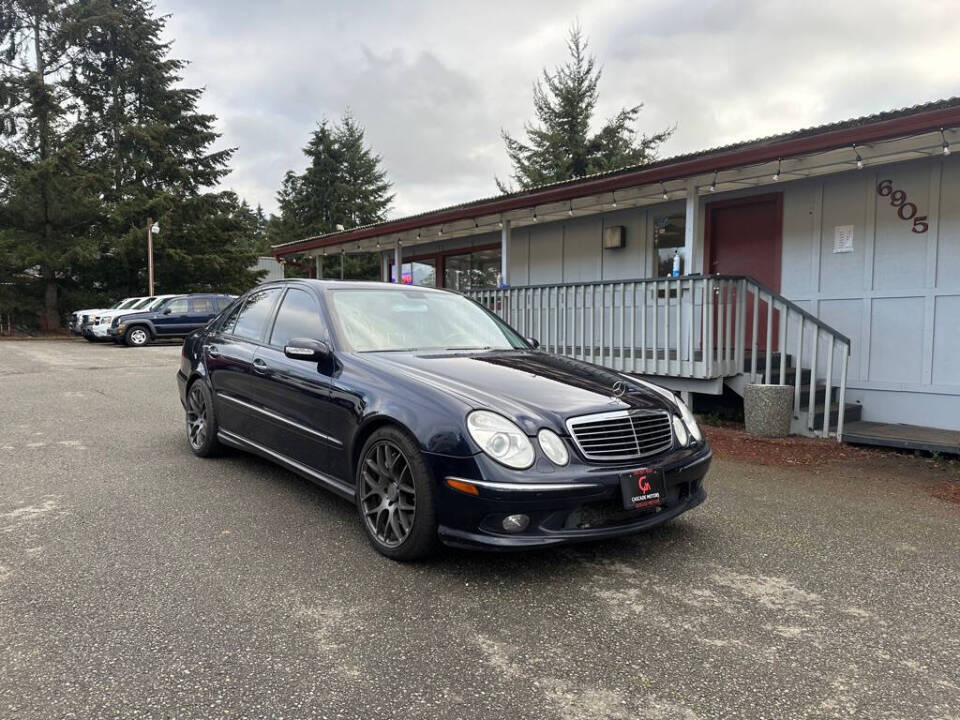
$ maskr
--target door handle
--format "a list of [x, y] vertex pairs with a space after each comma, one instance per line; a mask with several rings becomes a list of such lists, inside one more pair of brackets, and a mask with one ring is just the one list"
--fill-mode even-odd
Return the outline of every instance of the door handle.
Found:
[[254, 371], [261, 374], [266, 372], [268, 368], [267, 363], [263, 360], [257, 357], [253, 362], [253, 367]]
[[214, 358], [219, 357], [221, 353], [218, 347], [212, 345], [207, 347], [207, 352], [209, 356]]

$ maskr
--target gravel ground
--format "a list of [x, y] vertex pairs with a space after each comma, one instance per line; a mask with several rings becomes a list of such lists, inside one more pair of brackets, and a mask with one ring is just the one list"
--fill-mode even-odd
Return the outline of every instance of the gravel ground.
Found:
[[180, 349], [171, 346], [131, 349], [78, 342], [0, 342], [0, 718], [631, 718], [959, 718], [960, 707], [960, 509], [919, 488], [926, 479], [845, 467], [826, 473], [717, 460], [708, 479], [708, 502], [671, 525], [640, 537], [529, 554], [491, 555], [448, 550], [429, 562], [403, 566], [381, 558], [367, 545], [351, 505], [278, 468], [239, 452], [213, 462], [192, 457], [186, 446], [174, 375]]

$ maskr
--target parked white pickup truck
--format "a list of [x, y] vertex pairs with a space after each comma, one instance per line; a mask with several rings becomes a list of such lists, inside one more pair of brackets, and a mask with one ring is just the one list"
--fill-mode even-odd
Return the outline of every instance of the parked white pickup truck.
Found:
[[108, 308], [95, 308], [83, 309], [75, 311], [71, 314], [70, 324], [70, 328], [73, 333], [79, 335], [83, 335], [83, 326], [91, 322], [93, 317], [100, 313], [112, 310], [129, 309], [138, 302], [143, 300], [143, 297], [131, 297], [119, 301]]
[[155, 310], [166, 300], [177, 295], [171, 294], [148, 297], [131, 307], [107, 310], [97, 314], [95, 319], [88, 327], [94, 341], [103, 341], [111, 338], [108, 332], [112, 322], [115, 318], [138, 312], [145, 312]]

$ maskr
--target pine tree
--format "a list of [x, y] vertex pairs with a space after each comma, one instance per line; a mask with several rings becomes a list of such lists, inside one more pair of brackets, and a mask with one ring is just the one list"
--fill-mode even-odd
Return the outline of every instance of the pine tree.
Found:
[[0, 94], [9, 112], [4, 116], [5, 131], [0, 142], [0, 224], [7, 249], [4, 265], [17, 268], [16, 280], [28, 293], [42, 284], [42, 325], [48, 329], [60, 326], [59, 300], [62, 287], [71, 282], [73, 264], [91, 252], [91, 228], [95, 223], [97, 200], [84, 137], [71, 127], [70, 116], [74, 109], [64, 83], [75, 62], [66, 39], [73, 30], [69, 4], [61, 0], [7, 0], [0, 8], [0, 47], [4, 47], [0, 69]]
[[[256, 259], [252, 243], [245, 254], [237, 256], [232, 226], [240, 209], [235, 196], [211, 191], [229, 171], [227, 166], [234, 150], [212, 150], [219, 136], [213, 127], [216, 117], [197, 111], [202, 90], [179, 87], [184, 61], [169, 57], [170, 45], [159, 40], [167, 19], [153, 16], [153, 5], [145, 0], [90, 0], [73, 6], [74, 34], [70, 39], [76, 50], [77, 62], [67, 87], [77, 100], [80, 129], [90, 141], [99, 173], [104, 215], [102, 259], [92, 270], [97, 281], [123, 295], [146, 291], [146, 220], [159, 221], [161, 232], [154, 242], [158, 290], [176, 292], [197, 286], [190, 278], [191, 257], [213, 257], [217, 242], [222, 243], [223, 257], [247, 265], [237, 270], [250, 284], [254, 276], [242, 274]], [[200, 228], [196, 210], [201, 207], [210, 212], [226, 213], [225, 218], [211, 217], [204, 228], [225, 230], [204, 238], [183, 236], [186, 228]], [[179, 266], [163, 267], [163, 262], [178, 262], [188, 269], [181, 274]], [[230, 287], [241, 290], [243, 283]]]
[[[279, 244], [336, 231], [339, 226], [350, 228], [382, 221], [393, 199], [386, 173], [381, 166], [381, 158], [367, 146], [363, 129], [347, 112], [339, 125], [332, 126], [326, 119], [317, 125], [303, 151], [309, 164], [302, 174], [287, 171], [278, 194], [279, 215], [272, 216], [268, 226], [268, 234], [271, 244]], [[379, 258], [370, 253], [362, 255], [347, 255], [343, 260], [343, 276], [348, 279], [376, 279], [379, 275]], [[324, 260], [325, 276], [340, 277], [340, 258], [331, 257]], [[288, 272], [297, 273], [293, 267]]]
[[[672, 127], [650, 136], [638, 135], [634, 126], [643, 104], [623, 109], [603, 125], [597, 133], [591, 135], [590, 128], [598, 99], [598, 85], [602, 73], [594, 56], [588, 54], [588, 43], [578, 25], [569, 31], [568, 46], [570, 60], [551, 73], [544, 69], [542, 78], [534, 84], [533, 98], [537, 124], [525, 123], [526, 142], [515, 139], [506, 131], [501, 132], [513, 169], [512, 180], [521, 189], [585, 176], [589, 174], [648, 162], [656, 157], [656, 149], [674, 132]], [[510, 192], [514, 189], [497, 178], [497, 184], [501, 192]]]

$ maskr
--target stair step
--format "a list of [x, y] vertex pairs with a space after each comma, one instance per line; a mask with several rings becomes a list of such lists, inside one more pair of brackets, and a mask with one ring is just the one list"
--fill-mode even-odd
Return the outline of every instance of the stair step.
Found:
[[[859, 421], [862, 415], [862, 405], [855, 403], [845, 403], [844, 423]], [[814, 411], [814, 428], [818, 430], [822, 428], [824, 419], [824, 406], [820, 404], [815, 406]], [[830, 414], [830, 425], [831, 429], [835, 429], [838, 420], [839, 406], [837, 402], [831, 403]]]
[[[815, 389], [814, 400], [815, 406], [822, 406], [826, 398], [826, 383], [818, 382]], [[801, 409], [809, 408], [810, 391], [809, 382], [802, 384], [800, 400]], [[835, 385], [832, 390], [831, 395], [832, 404], [836, 404], [838, 389]]]
[[[766, 356], [765, 352], [759, 352], [757, 356], [757, 372], [762, 374], [765, 370], [766, 360]], [[776, 372], [779, 367], [781, 354], [777, 351], [771, 353], [771, 366], [772, 372]], [[744, 372], [750, 373], [751, 368], [751, 350], [744, 351]], [[788, 368], [792, 367], [794, 358], [791, 354], [786, 354], [786, 364]]]
[[[783, 384], [791, 385], [795, 385], [796, 379], [796, 369], [788, 367], [784, 374]], [[801, 387], [805, 386], [809, 387], [810, 377], [810, 370], [805, 368], [801, 370]], [[774, 366], [771, 370], [771, 384], [780, 384], [779, 366]], [[763, 368], [758, 365], [758, 373], [762, 378], [763, 372]]]

